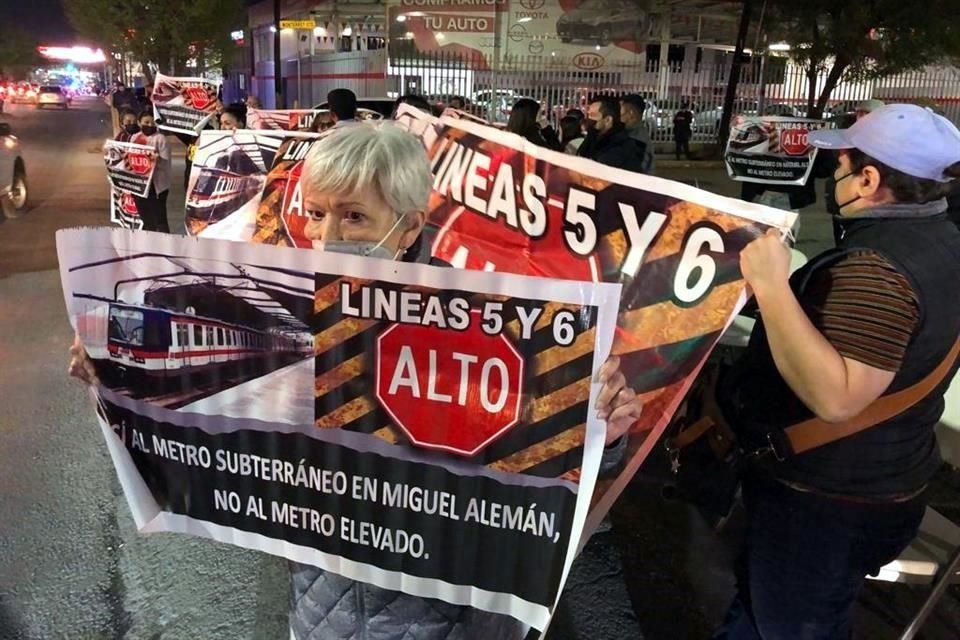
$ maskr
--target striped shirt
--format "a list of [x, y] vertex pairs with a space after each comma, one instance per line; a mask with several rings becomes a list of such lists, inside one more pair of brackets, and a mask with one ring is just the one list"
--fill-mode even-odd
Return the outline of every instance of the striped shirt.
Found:
[[803, 305], [812, 322], [842, 356], [878, 369], [899, 372], [907, 348], [918, 324], [920, 315], [918, 298], [908, 280], [900, 273], [879, 253], [865, 250], [850, 254], [829, 268], [814, 274], [803, 295]]

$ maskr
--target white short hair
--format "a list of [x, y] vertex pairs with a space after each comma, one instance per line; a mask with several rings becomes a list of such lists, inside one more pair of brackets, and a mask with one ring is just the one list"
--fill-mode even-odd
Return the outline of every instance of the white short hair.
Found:
[[391, 123], [383, 122], [370, 123], [365, 122], [341, 126], [313, 145], [305, 160], [302, 180], [306, 181], [310, 189], [333, 194], [347, 194], [375, 187], [383, 199], [398, 216], [413, 212], [426, 210], [432, 185], [432, 178], [428, 157], [421, 141], [410, 133]]

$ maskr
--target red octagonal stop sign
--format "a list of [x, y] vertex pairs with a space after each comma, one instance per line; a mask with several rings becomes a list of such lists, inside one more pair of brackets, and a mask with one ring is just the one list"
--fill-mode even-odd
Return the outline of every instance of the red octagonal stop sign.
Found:
[[791, 128], [782, 131], [780, 140], [782, 149], [789, 155], [797, 156], [806, 154], [809, 150], [808, 135], [809, 131], [804, 128]]
[[479, 326], [479, 314], [474, 314], [470, 328], [461, 332], [411, 325], [394, 325], [379, 335], [377, 345], [378, 356], [376, 390], [378, 399], [397, 424], [416, 445], [466, 456], [474, 455], [519, 422], [521, 392], [524, 366], [521, 356], [504, 336], [487, 336]]

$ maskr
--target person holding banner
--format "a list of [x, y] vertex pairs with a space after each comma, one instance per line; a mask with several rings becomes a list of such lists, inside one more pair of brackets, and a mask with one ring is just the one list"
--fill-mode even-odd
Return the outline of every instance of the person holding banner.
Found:
[[128, 109], [124, 109], [121, 114], [120, 121], [120, 129], [115, 138], [116, 141], [123, 142], [129, 142], [132, 136], [140, 132], [140, 128], [137, 122], [137, 114], [133, 111]]
[[330, 110], [333, 122], [335, 127], [340, 127], [349, 125], [357, 122], [357, 102], [356, 95], [351, 90], [343, 88], [339, 88], [330, 91], [327, 96], [328, 109]]
[[148, 111], [140, 115], [139, 122], [140, 132], [130, 138], [130, 142], [152, 146], [157, 154], [157, 161], [147, 197], [135, 197], [138, 211], [143, 222], [143, 229], [149, 231], [158, 231], [169, 233], [166, 204], [170, 186], [172, 165], [171, 152], [165, 135], [158, 131], [153, 114]]
[[[306, 232], [316, 249], [394, 260], [416, 261], [420, 253], [421, 238], [432, 181], [428, 160], [422, 144], [414, 136], [390, 124], [366, 124], [338, 130], [314, 146], [307, 157], [302, 182], [304, 207], [310, 218]], [[364, 633], [374, 637], [399, 637], [415, 623], [419, 640], [439, 640], [451, 637], [509, 639], [522, 637], [524, 632], [513, 619], [465, 606], [457, 606], [356, 582], [313, 566], [291, 563], [293, 592], [291, 615], [291, 636], [299, 640], [316, 637], [310, 630], [326, 629], [346, 637]], [[640, 416], [643, 406], [619, 369], [619, 358], [611, 357], [600, 371], [599, 378], [605, 385], [598, 399], [598, 413], [607, 423], [610, 455], [618, 455], [621, 437]]]
[[224, 108], [220, 115], [220, 130], [234, 131], [247, 128], [246, 123], [246, 111], [244, 107], [239, 105], [230, 105]]
[[560, 150], [560, 141], [552, 127], [548, 124], [540, 104], [531, 98], [520, 98], [513, 106], [506, 127], [507, 131], [519, 135], [531, 143], [541, 147], [556, 150]]
[[[364, 123], [335, 130], [312, 147], [305, 160], [301, 182], [303, 207], [309, 218], [305, 232], [316, 250], [411, 262], [421, 260], [423, 240], [421, 236], [433, 181], [425, 149], [418, 138], [390, 123]], [[415, 637], [419, 640], [448, 640], [455, 638], [518, 640], [527, 633], [526, 627], [511, 617], [467, 606], [411, 595], [343, 577], [312, 565], [291, 563], [290, 637], [299, 640], [324, 637], [369, 637], [388, 638]], [[596, 376], [602, 386], [594, 409], [606, 423], [608, 448], [600, 467], [623, 452], [624, 435], [641, 416], [642, 403], [626, 380], [617, 357], [609, 357]], [[69, 374], [90, 383], [96, 382], [96, 372], [78, 337], [72, 347]]]
[[960, 316], [955, 309], [955, 289], [960, 278], [960, 233], [947, 217], [945, 196], [960, 173], [960, 131], [948, 120], [916, 105], [880, 107], [846, 130], [811, 131], [810, 142], [821, 149], [839, 151], [835, 192], [844, 231], [841, 247], [817, 256], [790, 278], [790, 254], [779, 234], [770, 232], [749, 244], [740, 255], [741, 271], [754, 293], [761, 315], [745, 354], [721, 380], [716, 395], [742, 449], [751, 453], [743, 489], [749, 524], [738, 574], [738, 596], [716, 640], [840, 639], [850, 637], [850, 612], [865, 577], [896, 558], [915, 536], [925, 511], [924, 488], [941, 466], [934, 428], [944, 408], [943, 396], [956, 370], [960, 346]]

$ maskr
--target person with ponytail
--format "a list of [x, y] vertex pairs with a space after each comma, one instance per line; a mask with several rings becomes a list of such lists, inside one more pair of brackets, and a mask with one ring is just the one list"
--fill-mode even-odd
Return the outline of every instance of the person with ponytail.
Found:
[[[957, 368], [954, 347], [960, 336], [960, 315], [956, 308], [956, 290], [960, 277], [960, 232], [947, 215], [947, 199], [960, 172], [960, 132], [950, 121], [920, 106], [899, 104], [878, 108], [847, 129], [810, 132], [811, 145], [838, 153], [835, 192], [842, 231], [838, 247], [817, 256], [791, 277], [790, 253], [778, 231], [754, 239], [740, 254], [740, 269], [755, 297], [761, 314], [746, 351], [719, 383], [717, 398], [744, 451], [766, 450], [748, 466], [742, 489], [749, 523], [738, 575], [738, 596], [715, 640], [826, 639], [851, 638], [850, 613], [865, 578], [898, 557], [916, 535], [926, 507], [924, 489], [941, 465], [934, 429], [944, 409], [944, 395]], [[848, 435], [797, 454], [783, 430], [813, 418]], [[893, 417], [873, 403], [907, 388], [913, 397], [909, 404], [900, 397], [886, 399], [899, 412]], [[848, 426], [865, 420], [868, 428], [854, 432]], [[926, 379], [934, 385], [916, 392], [914, 386]]]

